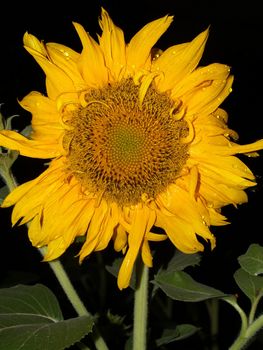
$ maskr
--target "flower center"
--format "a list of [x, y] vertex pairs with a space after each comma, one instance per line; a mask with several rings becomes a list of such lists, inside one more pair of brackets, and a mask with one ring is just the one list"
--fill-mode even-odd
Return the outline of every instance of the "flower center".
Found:
[[69, 170], [77, 178], [87, 191], [102, 194], [106, 199], [117, 202], [120, 206], [133, 205], [139, 203], [143, 197], [154, 198], [178, 177], [188, 156], [188, 146], [181, 140], [188, 135], [187, 123], [182, 120], [176, 120], [175, 114], [175, 102], [171, 100], [167, 94], [159, 93], [153, 86], [149, 87], [142, 102], [139, 101], [139, 86], [135, 85], [132, 79], [127, 79], [100, 89], [92, 90], [86, 93], [84, 107], [80, 108], [71, 115], [68, 122], [69, 126], [65, 133], [63, 144], [68, 153], [67, 157]]
[[117, 125], [111, 127], [108, 133], [108, 144], [107, 146], [110, 151], [109, 156], [116, 167], [123, 167], [125, 168], [130, 167], [134, 164], [138, 163], [142, 157], [143, 153], [144, 145], [146, 141], [145, 136], [140, 128], [132, 125], [124, 121], [120, 121]]

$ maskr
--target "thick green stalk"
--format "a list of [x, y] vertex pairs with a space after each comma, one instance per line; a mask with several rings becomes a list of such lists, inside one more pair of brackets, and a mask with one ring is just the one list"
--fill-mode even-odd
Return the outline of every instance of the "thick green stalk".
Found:
[[133, 340], [133, 350], [146, 350], [147, 346], [147, 330], [148, 308], [148, 286], [149, 280], [148, 282], [149, 271], [147, 267], [139, 256], [136, 263], [136, 288], [134, 298], [135, 298], [134, 303], [134, 317]]

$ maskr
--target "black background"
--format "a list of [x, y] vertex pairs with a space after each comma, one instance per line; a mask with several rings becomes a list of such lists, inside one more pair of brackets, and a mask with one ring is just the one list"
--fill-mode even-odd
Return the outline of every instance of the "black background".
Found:
[[[263, 57], [261, 28], [263, 20], [259, 1], [246, 2], [221, 0], [222, 1], [156, 0], [122, 1], [83, 1], [65, 3], [53, 2], [53, 4], [46, 2], [31, 4], [27, 2], [17, 4], [7, 3], [0, 16], [0, 100], [2, 113], [6, 116], [17, 114], [21, 116], [14, 121], [14, 127], [20, 128], [27, 125], [31, 117], [21, 109], [17, 101], [33, 90], [45, 92], [44, 75], [31, 56], [24, 50], [22, 42], [23, 34], [27, 31], [45, 42], [59, 42], [78, 51], [81, 49], [80, 42], [71, 21], [80, 22], [94, 37], [99, 31], [98, 20], [101, 5], [108, 11], [114, 22], [124, 30], [127, 41], [146, 23], [167, 14], [174, 15], [174, 22], [160, 40], [158, 46], [162, 49], [175, 44], [191, 40], [210, 25], [210, 35], [201, 64], [218, 62], [230, 65], [235, 78], [232, 93], [222, 105], [229, 113], [229, 125], [240, 134], [240, 144], [252, 142], [263, 137], [262, 120], [262, 81], [263, 77], [262, 68]], [[258, 184], [256, 188], [248, 190], [249, 202], [237, 208], [229, 207], [223, 209], [223, 213], [228, 216], [232, 225], [212, 230], [217, 236], [217, 247], [212, 253], [205, 251], [201, 267], [196, 277], [201, 281], [230, 293], [236, 293], [238, 290], [232, 279], [232, 273], [239, 267], [235, 259], [245, 252], [251, 243], [262, 243], [262, 219], [263, 170], [262, 152], [261, 157], [254, 159], [241, 157], [257, 177]], [[23, 228], [10, 229], [10, 209], [0, 209], [0, 261], [1, 265], [0, 285], [12, 284], [13, 276], [17, 282], [23, 281], [25, 270], [40, 275], [43, 281], [56, 291], [56, 283], [46, 267], [41, 264], [39, 254], [31, 247]], [[42, 172], [43, 162], [20, 157], [14, 166], [14, 171], [19, 183], [33, 178]], [[225, 332], [226, 344], [229, 344], [238, 328], [238, 317], [231, 318], [232, 328], [227, 328]], [[118, 289], [113, 289], [112, 293], [118, 295]], [[254, 349], [261, 347], [255, 343]]]

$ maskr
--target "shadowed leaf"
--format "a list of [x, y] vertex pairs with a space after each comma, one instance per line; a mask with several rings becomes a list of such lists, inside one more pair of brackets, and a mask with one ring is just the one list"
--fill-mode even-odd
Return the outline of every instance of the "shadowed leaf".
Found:
[[191, 336], [192, 335], [200, 329], [190, 324], [181, 324], [183, 325], [179, 325], [174, 329], [165, 329], [162, 334], [161, 338], [157, 339], [156, 343], [158, 347], [172, 342], [184, 339]]
[[151, 282], [156, 285], [168, 296], [173, 299], [183, 301], [191, 302], [195, 302], [204, 300], [216, 297], [222, 297], [227, 296], [219, 290], [213, 288], [200, 283], [196, 281], [190, 276], [186, 273], [182, 271], [177, 271], [175, 272], [167, 273], [156, 275], [154, 280]]

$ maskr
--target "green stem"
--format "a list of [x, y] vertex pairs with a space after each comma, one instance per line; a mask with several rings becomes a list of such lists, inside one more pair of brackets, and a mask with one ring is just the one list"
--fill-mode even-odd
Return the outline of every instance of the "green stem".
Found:
[[[60, 284], [69, 300], [77, 313], [80, 316], [87, 315], [91, 316], [91, 315], [87, 310], [82, 301], [79, 297], [71, 282], [60, 261], [58, 260], [59, 259], [48, 262], [50, 267], [55, 275]], [[38, 248], [43, 257], [46, 253], [46, 247], [41, 247], [43, 248]]]
[[233, 306], [238, 313], [239, 313], [241, 320], [241, 328], [239, 337], [243, 337], [246, 332], [248, 327], [248, 322], [247, 317], [245, 313], [241, 307], [240, 307], [236, 301], [236, 300], [233, 296], [229, 296], [231, 297], [226, 297], [221, 299], [227, 302], [232, 306]]
[[5, 173], [1, 174], [10, 192], [16, 188], [17, 186], [16, 181], [14, 177], [12, 172], [8, 169]]
[[219, 312], [219, 299], [215, 298], [216, 299], [207, 300], [206, 304], [209, 315], [210, 321], [210, 330], [212, 345], [210, 346], [212, 346], [211, 350], [217, 350], [219, 349], [218, 340], [218, 334], [219, 320], [218, 316]]
[[[85, 316], [83, 315], [92, 316], [87, 310], [82, 301], [79, 297], [61, 263], [59, 260], [49, 261], [48, 263], [50, 267], [54, 273], [65, 293], [75, 310], [79, 316]], [[91, 334], [91, 335], [97, 350], [108, 350], [108, 348], [102, 337], [100, 335], [95, 325]], [[16, 188], [17, 184], [15, 179], [10, 169], [1, 174], [10, 192]], [[44, 257], [46, 248], [44, 247], [38, 249], [43, 257]]]
[[248, 320], [246, 315], [242, 308], [239, 306], [234, 296], [229, 296], [231, 297], [226, 297], [222, 299], [227, 302], [234, 307], [237, 312], [239, 313], [241, 320], [241, 329], [239, 334], [237, 338], [234, 342], [230, 347], [229, 350], [240, 350], [245, 345], [249, 338], [247, 338], [248, 324]]
[[263, 326], [263, 315], [261, 315], [249, 326], [247, 330], [246, 335], [247, 340], [253, 337]]
[[260, 294], [256, 297], [251, 306], [251, 309], [249, 315], [248, 322], [249, 320], [249, 325], [252, 324], [253, 320], [254, 320], [256, 311], [258, 304], [262, 297], [262, 293], [258, 293]]
[[80, 342], [74, 344], [81, 350], [90, 350], [90, 348], [84, 344]]
[[239, 350], [243, 348], [247, 343], [263, 326], [263, 315], [262, 315], [256, 319], [248, 328], [245, 333], [246, 334], [241, 335], [241, 333], [239, 336], [231, 346], [229, 349], [230, 350]]
[[147, 346], [147, 329], [148, 307], [148, 281], [149, 271], [147, 267], [139, 256], [136, 263], [136, 285], [134, 307], [134, 317], [133, 340], [133, 350], [146, 350]]

